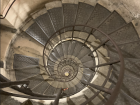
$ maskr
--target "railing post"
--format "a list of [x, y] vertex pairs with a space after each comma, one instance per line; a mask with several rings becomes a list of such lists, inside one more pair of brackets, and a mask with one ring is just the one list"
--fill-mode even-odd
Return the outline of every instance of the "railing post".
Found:
[[58, 105], [59, 104], [59, 100], [61, 96], [62, 90], [63, 89], [60, 89], [57, 95], [53, 105]]
[[93, 29], [92, 29], [85, 41], [83, 45], [85, 45], [85, 44], [89, 38], [93, 31]]
[[98, 65], [89, 69], [93, 70], [93, 68], [104, 66], [109, 65], [115, 64], [120, 62], [120, 60], [112, 62], [111, 62]]
[[72, 40], [73, 42], [73, 38], [74, 30], [75, 26], [73, 26], [72, 36]]
[[62, 44], [62, 38], [60, 30], [58, 33], [59, 33], [60, 37], [60, 41]]
[[93, 84], [85, 82], [82, 81], [83, 84], [88, 85], [91, 87], [92, 87], [103, 92], [110, 94], [112, 93], [112, 90], [107, 88], [104, 88], [104, 87]]
[[90, 57], [91, 55], [91, 54], [102, 46], [106, 44], [109, 40], [108, 38], [107, 40], [94, 49], [89, 55]]

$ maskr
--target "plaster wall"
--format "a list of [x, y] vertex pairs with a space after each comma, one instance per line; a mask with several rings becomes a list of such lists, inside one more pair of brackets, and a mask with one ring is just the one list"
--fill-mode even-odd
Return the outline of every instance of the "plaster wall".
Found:
[[[39, 9], [40, 8], [45, 7], [45, 3], [52, 1], [55, 1], [53, 0], [16, 0], [9, 12], [6, 17], [6, 21], [7, 19], [11, 25], [12, 23], [13, 27], [18, 28], [19, 28], [22, 23], [27, 19], [28, 16], [29, 18], [30, 13], [32, 13], [34, 11]], [[13, 0], [5, 0], [1, 0], [1, 5], [5, 5], [3, 6], [1, 6], [1, 10], [5, 9], [3, 10], [5, 11], [1, 13], [4, 14], [5, 14], [5, 13], [8, 9], [8, 8]], [[7, 3], [9, 5], [5, 8], [4, 8]], [[8, 2], [10, 1], [10, 3]]]

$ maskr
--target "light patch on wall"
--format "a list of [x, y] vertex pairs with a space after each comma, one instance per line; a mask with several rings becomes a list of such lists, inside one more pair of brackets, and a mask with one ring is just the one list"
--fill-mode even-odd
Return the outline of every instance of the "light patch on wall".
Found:
[[17, 101], [22, 103], [27, 100], [29, 99], [25, 98], [21, 98], [12, 96], [11, 98], [12, 98]]
[[133, 12], [133, 16], [137, 19], [139, 19], [140, 18], [140, 14], [138, 13], [134, 14]]
[[29, 12], [31, 10], [28, 5], [29, 4], [24, 3], [23, 6], [23, 8], [27, 11], [25, 12]]

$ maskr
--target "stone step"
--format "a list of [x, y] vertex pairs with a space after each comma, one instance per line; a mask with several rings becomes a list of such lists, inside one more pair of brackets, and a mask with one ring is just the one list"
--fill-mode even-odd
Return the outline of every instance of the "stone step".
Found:
[[[80, 25], [85, 25], [88, 21], [88, 20], [92, 13], [94, 9], [94, 7], [88, 4], [81, 2], [79, 2], [77, 16], [75, 24]], [[80, 31], [85, 29], [84, 28], [83, 26], [76, 26], [75, 29], [76, 30]]]
[[[114, 11], [98, 28], [100, 30], [107, 34], [109, 34], [118, 29], [126, 24], [125, 20], [115, 11]], [[107, 37], [101, 33], [97, 31], [93, 32], [94, 36], [100, 40], [102, 40], [100, 39], [104, 37], [105, 38]]]
[[[77, 15], [78, 5], [76, 4], [67, 3], [63, 3], [63, 10], [64, 22], [64, 26], [70, 26], [75, 24], [76, 17]], [[70, 28], [67, 28], [66, 27], [65, 32], [70, 31], [74, 30], [73, 29], [73, 27], [68, 27]], [[62, 2], [63, 2], [63, 1], [62, 0]]]

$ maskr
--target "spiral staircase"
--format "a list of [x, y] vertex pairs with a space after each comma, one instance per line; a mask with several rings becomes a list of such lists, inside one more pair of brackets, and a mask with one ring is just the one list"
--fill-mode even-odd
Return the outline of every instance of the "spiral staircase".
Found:
[[[63, 0], [61, 1], [55, 1], [45, 4], [45, 7], [32, 13], [29, 19], [25, 21], [17, 35], [11, 42], [8, 55], [6, 62], [6, 72], [8, 73], [10, 80], [2, 75], [0, 76], [1, 84], [4, 85], [8, 83], [12, 90], [13, 91], [8, 91], [3, 87], [1, 87], [0, 94], [3, 96], [12, 96], [30, 99], [23, 103], [23, 105], [114, 105], [140, 105], [140, 64], [140, 51], [139, 47], [140, 43], [139, 37], [132, 23], [127, 23], [120, 14], [115, 11], [111, 12], [101, 5], [97, 3], [95, 7], [84, 2], [80, 2]], [[2, 101], [2, 105], [20, 105], [20, 103], [10, 98], [7, 98]], [[40, 100], [44, 100], [48, 104], [41, 104], [31, 100], [33, 99]]]

